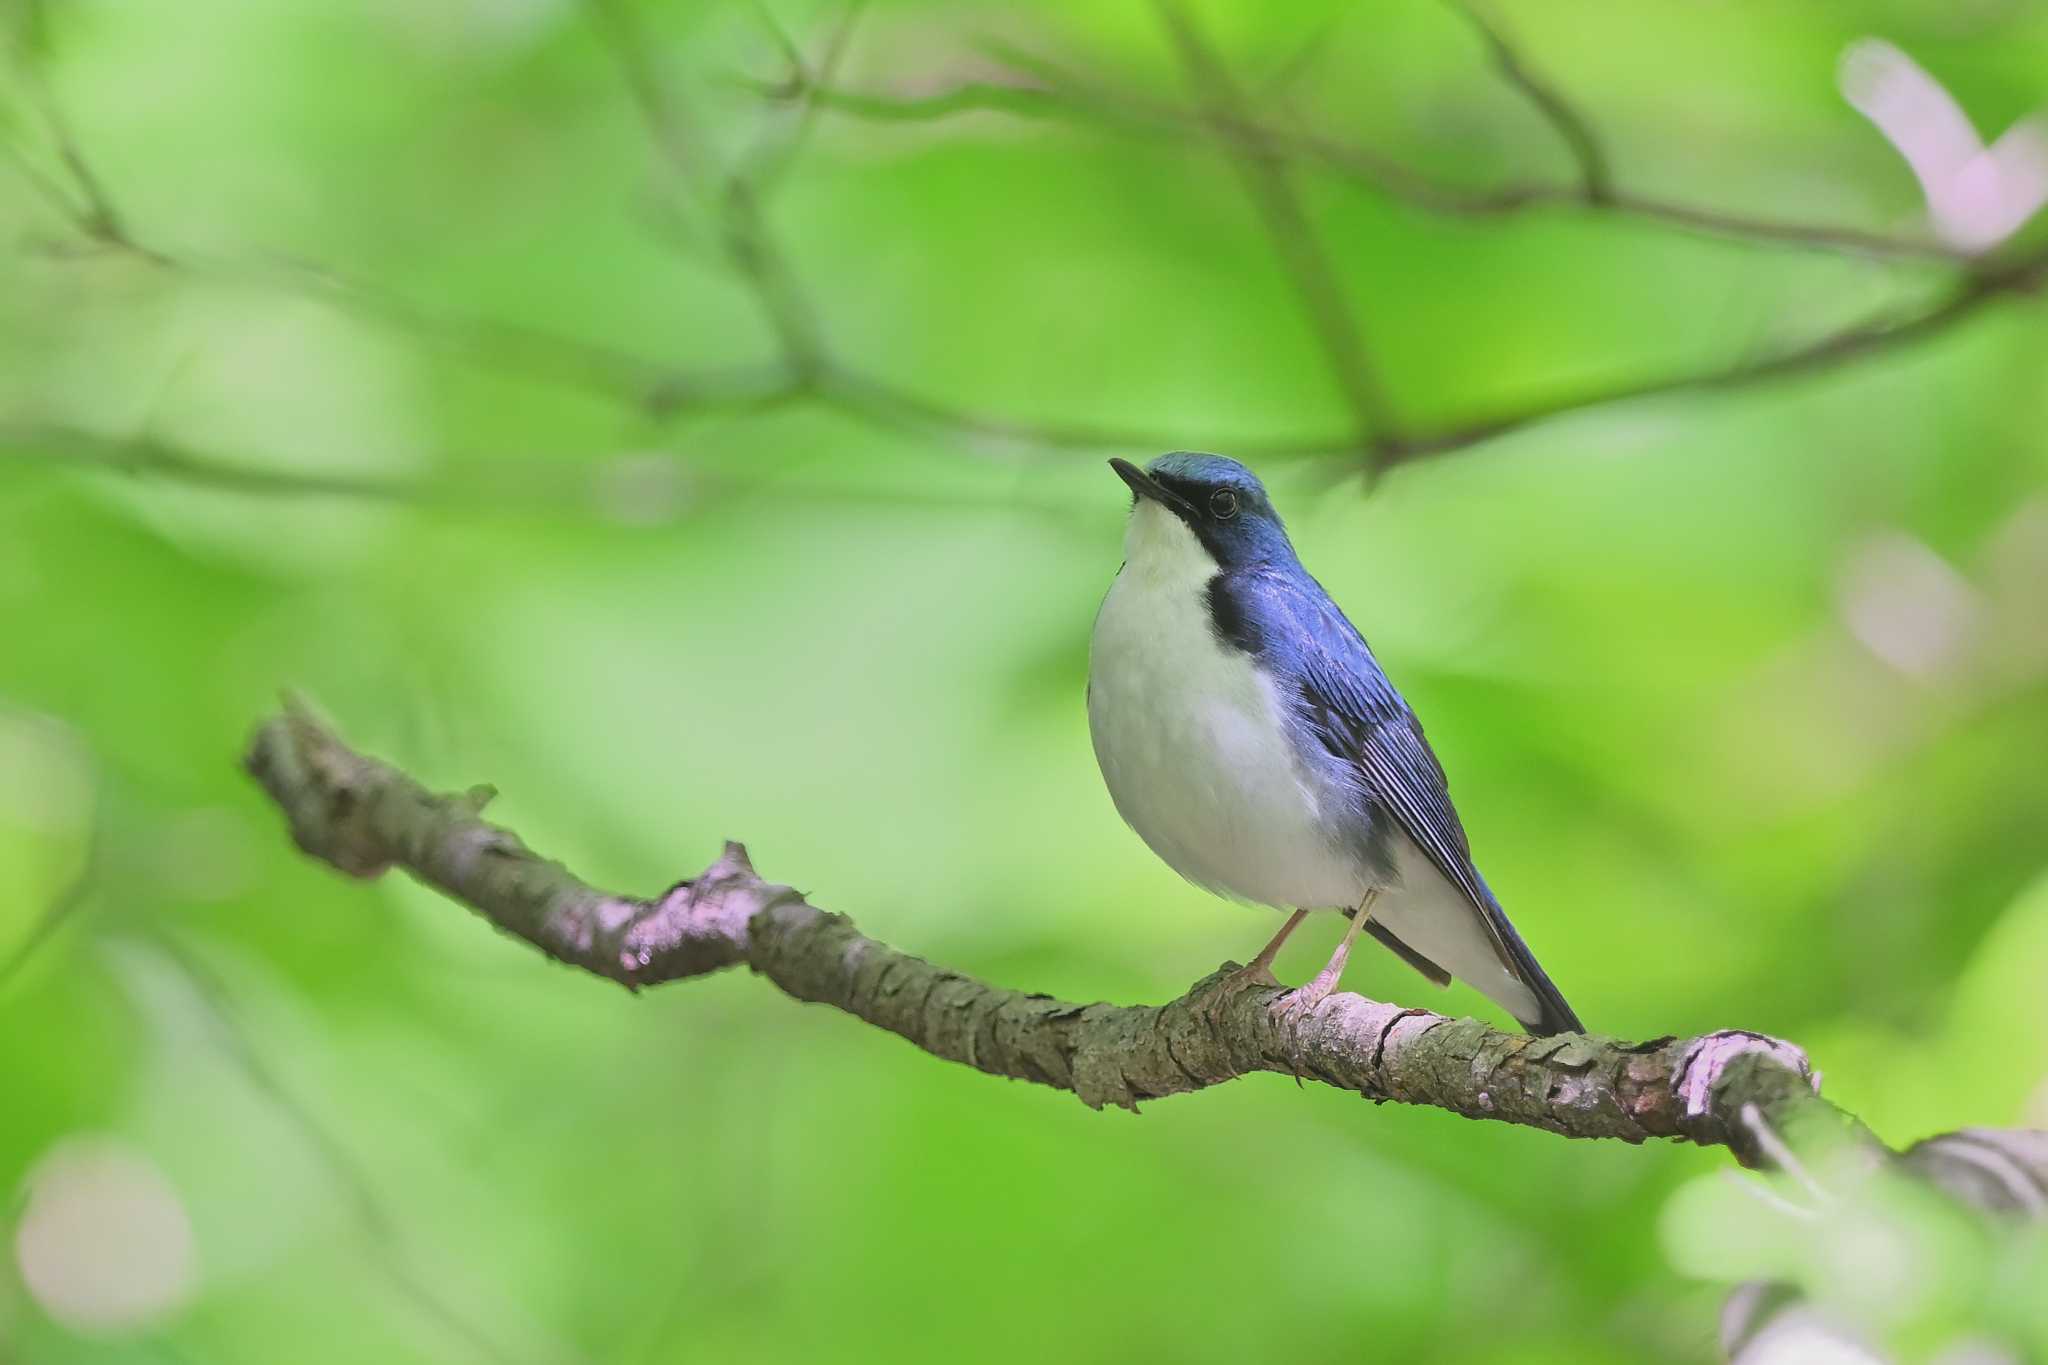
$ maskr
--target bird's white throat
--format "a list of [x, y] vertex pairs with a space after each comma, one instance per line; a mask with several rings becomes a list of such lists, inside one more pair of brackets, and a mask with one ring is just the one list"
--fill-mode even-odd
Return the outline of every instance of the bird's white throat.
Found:
[[1149, 583], [1185, 585], [1197, 593], [1205, 591], [1208, 580], [1217, 572], [1217, 563], [1189, 526], [1169, 509], [1150, 499], [1140, 499], [1130, 515], [1124, 540], [1125, 576], [1134, 573]]
[[1091, 644], [1089, 712], [1097, 758], [1117, 809], [1154, 851], [1183, 877], [1223, 894], [1278, 907], [1334, 907], [1355, 905], [1369, 883], [1354, 854], [1335, 838], [1311, 782], [1298, 768], [1271, 680], [1243, 653], [1220, 643], [1213, 630], [1206, 592], [1218, 566], [1198, 538], [1171, 510], [1143, 499], [1134, 510], [1125, 539], [1126, 562], [1098, 614]]

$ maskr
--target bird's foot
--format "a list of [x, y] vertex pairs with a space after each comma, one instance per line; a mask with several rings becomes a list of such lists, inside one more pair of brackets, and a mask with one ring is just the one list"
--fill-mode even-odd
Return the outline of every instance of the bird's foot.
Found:
[[1341, 960], [1325, 968], [1307, 983], [1286, 993], [1274, 1003], [1274, 1010], [1293, 1023], [1305, 1017], [1333, 993], [1341, 978], [1343, 965]]

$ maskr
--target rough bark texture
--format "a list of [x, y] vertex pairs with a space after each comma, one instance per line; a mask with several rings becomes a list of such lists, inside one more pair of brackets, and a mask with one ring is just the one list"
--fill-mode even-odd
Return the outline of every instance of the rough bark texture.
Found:
[[860, 933], [853, 923], [756, 874], [742, 846], [731, 842], [710, 869], [649, 900], [592, 888], [480, 814], [490, 792], [434, 795], [398, 769], [357, 752], [297, 706], [258, 729], [246, 765], [284, 811], [299, 847], [351, 875], [369, 878], [397, 865], [561, 961], [635, 989], [743, 964], [795, 998], [829, 1005], [892, 1032], [939, 1058], [1071, 1092], [1092, 1107], [1127, 1107], [1265, 1070], [1319, 1081], [1375, 1100], [1409, 1103], [1586, 1138], [1678, 1138], [1728, 1147], [1745, 1165], [1769, 1164], [1771, 1147], [1791, 1130], [1834, 1133], [1884, 1160], [1886, 1151], [1856, 1122], [1819, 1098], [1812, 1072], [1797, 1047], [1748, 1031], [1626, 1042], [1573, 1034], [1540, 1039], [1339, 992], [1305, 1011], [1282, 989], [1220, 990], [1224, 968], [1162, 1006], [1089, 1005], [994, 986], [902, 952]]

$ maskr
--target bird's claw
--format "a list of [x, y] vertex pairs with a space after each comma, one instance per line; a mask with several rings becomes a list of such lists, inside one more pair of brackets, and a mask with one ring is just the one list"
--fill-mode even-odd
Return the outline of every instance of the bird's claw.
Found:
[[1238, 967], [1224, 976], [1204, 994], [1200, 1007], [1202, 1016], [1213, 1028], [1220, 1022], [1223, 1014], [1235, 998], [1249, 990], [1278, 988], [1281, 984], [1267, 965], [1256, 962]]
[[1284, 994], [1273, 1006], [1277, 1015], [1291, 1023], [1299, 1023], [1333, 993], [1337, 984], [1337, 976], [1326, 969], [1307, 983]]

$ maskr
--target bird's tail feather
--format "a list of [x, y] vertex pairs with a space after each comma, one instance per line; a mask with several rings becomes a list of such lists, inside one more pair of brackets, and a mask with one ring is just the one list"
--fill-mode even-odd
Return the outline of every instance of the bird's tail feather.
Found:
[[1580, 1021], [1537, 962], [1476, 870], [1461, 885], [1444, 876], [1417, 847], [1400, 854], [1398, 888], [1376, 900], [1366, 927], [1372, 935], [1426, 977], [1442, 985], [1456, 976], [1508, 1011], [1527, 1032], [1539, 1035], [1583, 1031]]
[[1516, 1017], [1526, 1031], [1535, 1035], [1585, 1032], [1581, 1021], [1539, 964], [1481, 877], [1477, 879], [1484, 894], [1483, 909], [1490, 927], [1499, 943], [1507, 967], [1535, 996], [1539, 1010], [1535, 1019]]

